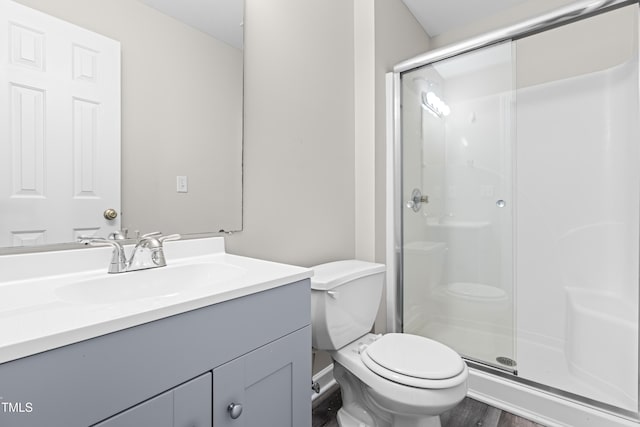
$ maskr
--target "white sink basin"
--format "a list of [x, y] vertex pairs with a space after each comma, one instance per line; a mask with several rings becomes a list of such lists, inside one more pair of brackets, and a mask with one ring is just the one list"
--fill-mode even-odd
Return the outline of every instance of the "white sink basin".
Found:
[[238, 256], [225, 253], [223, 238], [211, 238], [174, 241], [165, 243], [166, 267], [115, 274], [106, 273], [112, 248], [104, 247], [6, 255], [0, 257], [0, 325], [13, 325], [17, 326], [0, 328], [0, 364], [9, 361], [189, 311], [271, 289], [311, 277], [311, 270], [303, 268]]
[[73, 302], [95, 304], [113, 303], [144, 299], [160, 299], [174, 297], [207, 289], [215, 290], [215, 285], [224, 282], [240, 277], [244, 273], [244, 269], [234, 265], [209, 262], [191, 264], [173, 265], [165, 267], [115, 274], [106, 274], [95, 278], [85, 279], [62, 286], [55, 290], [55, 294], [62, 300]]

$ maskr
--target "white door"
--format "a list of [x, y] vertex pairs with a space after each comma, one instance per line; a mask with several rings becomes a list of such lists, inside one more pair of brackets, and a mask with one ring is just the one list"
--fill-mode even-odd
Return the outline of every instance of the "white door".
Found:
[[[58, 243], [74, 241], [80, 235], [92, 234], [106, 236], [120, 227], [120, 43], [9, 0], [0, 0], [0, 247]], [[106, 209], [114, 209], [119, 215], [113, 220], [107, 220], [103, 214]]]

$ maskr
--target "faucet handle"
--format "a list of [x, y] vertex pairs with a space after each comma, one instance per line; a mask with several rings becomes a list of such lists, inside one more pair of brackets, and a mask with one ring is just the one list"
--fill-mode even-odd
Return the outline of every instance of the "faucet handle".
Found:
[[140, 237], [140, 239], [143, 239], [157, 237], [157, 240], [160, 242], [178, 240], [181, 238], [181, 234], [162, 235], [162, 233], [157, 231], [145, 234]]
[[140, 240], [153, 237], [161, 236], [162, 234], [161, 232], [157, 231], [153, 232], [147, 233], [139, 237]]
[[78, 239], [80, 243], [88, 244], [92, 245], [96, 244], [101, 245], [108, 245], [113, 247], [112, 257], [109, 268], [109, 273], [118, 273], [123, 272], [126, 268], [127, 262], [123, 245], [120, 241], [105, 238], [96, 236], [80, 236]]
[[122, 245], [119, 241], [98, 236], [78, 236], [78, 242], [90, 245], [97, 244], [101, 244], [122, 247]]
[[150, 250], [151, 258], [152, 262], [158, 267], [166, 266], [166, 260], [165, 258], [163, 244], [165, 241], [176, 240], [180, 239], [181, 235], [177, 234], [162, 236], [156, 238], [152, 237], [147, 238], [145, 246]]
[[179, 234], [170, 234], [172, 235], [163, 236], [159, 237], [158, 240], [161, 244], [165, 242], [166, 241], [173, 241], [181, 239], [181, 235]]

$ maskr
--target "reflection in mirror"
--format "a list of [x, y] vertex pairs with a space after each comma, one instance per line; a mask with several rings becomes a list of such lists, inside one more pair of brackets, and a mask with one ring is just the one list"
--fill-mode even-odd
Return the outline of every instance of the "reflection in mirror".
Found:
[[[1, 247], [48, 244], [74, 241], [78, 234], [108, 235], [106, 229], [98, 231], [95, 224], [112, 225], [112, 229], [127, 229], [131, 238], [137, 232], [157, 231], [187, 235], [240, 230], [242, 226], [242, 84], [243, 68], [242, 35], [242, 1], [226, 0], [241, 7], [222, 7], [235, 13], [227, 27], [234, 35], [221, 41], [209, 35], [213, 30], [203, 27], [213, 22], [201, 18], [217, 14], [212, 9], [220, 0], [181, 0], [179, 11], [183, 14], [172, 18], [169, 7], [178, 2], [158, 0], [83, 0], [16, 0], [19, 3], [119, 43], [120, 47], [120, 104], [120, 128], [115, 130], [120, 141], [121, 163], [111, 163], [102, 152], [104, 135], [114, 131], [94, 112], [101, 112], [106, 104], [93, 100], [91, 93], [71, 94], [72, 100], [87, 102], [96, 108], [77, 115], [85, 118], [84, 122], [68, 118], [71, 128], [70, 137], [47, 136], [41, 138], [39, 152], [33, 144], [21, 149], [21, 155], [38, 151], [35, 169], [39, 168], [43, 191], [39, 198], [46, 199], [53, 192], [54, 175], [71, 187], [60, 190], [67, 198], [44, 211], [46, 218], [56, 226], [70, 218], [72, 225], [63, 232], [63, 237], [52, 239], [47, 231], [36, 238], [28, 235], [20, 242], [11, 233], [45, 228], [36, 226], [10, 225], [11, 218], [33, 218], [36, 210], [8, 211], [8, 203], [17, 199], [14, 189], [15, 172], [1, 172], [0, 181], [11, 183], [0, 185]], [[95, 184], [94, 194], [84, 195], [95, 202], [103, 193], [104, 184], [97, 178], [98, 170], [109, 172], [113, 177], [105, 179], [121, 189], [121, 202], [99, 202], [81, 212], [73, 203], [74, 186], [80, 185], [74, 176], [83, 176]], [[1, 107], [0, 118], [4, 124], [0, 136], [2, 171], [13, 170], [12, 159], [16, 158], [12, 145], [11, 117], [7, 108]], [[75, 155], [69, 166], [56, 169], [61, 157], [68, 156], [57, 148], [65, 141], [75, 143], [84, 135], [88, 148]], [[8, 65], [7, 43], [0, 45], [0, 79], [13, 73]], [[45, 105], [46, 111], [64, 111], [74, 104], [68, 99], [57, 106]], [[85, 55], [79, 62], [82, 69], [102, 62]], [[35, 31], [48, 43], [55, 43], [55, 35]], [[43, 46], [43, 61], [49, 67], [51, 50]], [[106, 220], [105, 211], [112, 208], [118, 213], [117, 219]], [[20, 82], [19, 88], [39, 89], [35, 82]], [[55, 101], [45, 90], [41, 90], [45, 104]], [[76, 166], [84, 156], [94, 168]], [[188, 19], [185, 13], [198, 19], [187, 24], [178, 19]], [[86, 42], [75, 42], [74, 47], [86, 48]], [[13, 0], [0, 0], [3, 8]], [[97, 69], [99, 81], [107, 77]], [[1, 18], [6, 26], [9, 21], [4, 13]], [[33, 129], [29, 122], [20, 129]], [[86, 49], [90, 52], [102, 52], [102, 49]], [[23, 37], [30, 46], [35, 42]], [[5, 156], [9, 149], [14, 155]]]

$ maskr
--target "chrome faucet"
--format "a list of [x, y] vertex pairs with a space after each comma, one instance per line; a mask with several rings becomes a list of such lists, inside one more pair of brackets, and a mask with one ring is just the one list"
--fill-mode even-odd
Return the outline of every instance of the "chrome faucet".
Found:
[[178, 240], [181, 236], [177, 234], [162, 236], [160, 232], [155, 232], [142, 235], [134, 248], [129, 261], [127, 271], [131, 271], [143, 269], [161, 267], [166, 266], [166, 261], [163, 249], [163, 244], [165, 241]]
[[123, 245], [120, 241], [91, 236], [83, 236], [79, 238], [80, 242], [93, 245], [101, 245], [106, 244], [114, 247], [108, 273], [119, 273], [167, 266], [163, 248], [164, 241], [178, 240], [181, 236], [178, 234], [164, 236], [159, 232], [153, 232], [140, 237], [131, 254], [130, 258], [127, 260], [126, 253]]

